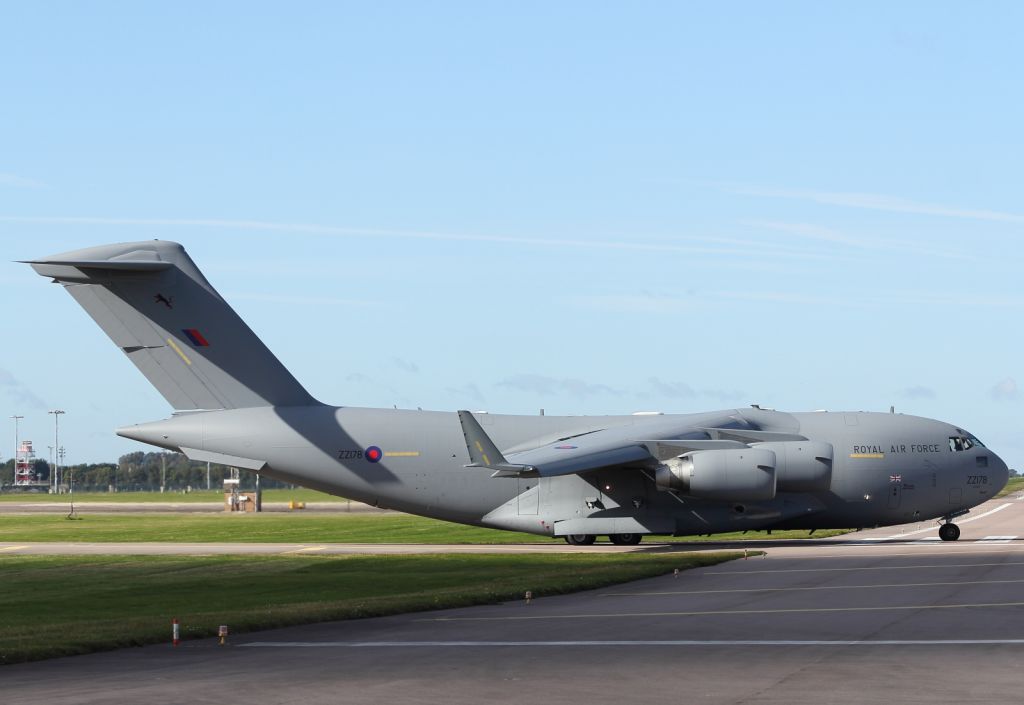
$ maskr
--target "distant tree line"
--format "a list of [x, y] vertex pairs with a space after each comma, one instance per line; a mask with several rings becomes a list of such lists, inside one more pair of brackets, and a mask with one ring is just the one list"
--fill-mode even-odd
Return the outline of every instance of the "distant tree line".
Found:
[[[166, 491], [176, 491], [205, 489], [207, 485], [207, 463], [190, 461], [182, 453], [138, 451], [121, 456], [116, 463], [71, 464], [60, 468], [63, 486], [67, 487], [73, 474], [74, 489], [84, 491], [143, 491], [160, 490], [162, 477]], [[224, 477], [230, 477], [230, 468], [222, 465], [210, 464], [210, 489], [222, 489]], [[0, 465], [0, 484], [6, 490], [12, 486], [14, 475], [14, 460], [10, 459]], [[45, 459], [37, 459], [33, 467], [37, 480], [47, 483], [51, 481], [51, 466]], [[255, 489], [255, 472], [239, 470], [240, 489]], [[295, 486], [261, 476], [260, 481], [261, 488], [285, 488]]]

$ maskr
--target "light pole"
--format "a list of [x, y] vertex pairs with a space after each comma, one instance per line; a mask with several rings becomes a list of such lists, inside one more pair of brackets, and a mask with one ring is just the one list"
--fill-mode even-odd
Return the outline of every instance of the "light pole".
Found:
[[[13, 463], [12, 486], [17, 484], [17, 464], [19, 440], [19, 421], [25, 417], [22, 415], [13, 415], [9, 417], [15, 420], [15, 451]], [[0, 480], [0, 489], [2, 489], [2, 480]]]
[[65, 413], [65, 411], [58, 409], [48, 411], [48, 413], [54, 415], [55, 423], [55, 442], [54, 447], [56, 454], [57, 463], [54, 469], [54, 493], [59, 493], [60, 465], [61, 457], [60, 459], [59, 429], [59, 416]]
[[[74, 483], [73, 468], [69, 472], [69, 492], [70, 510], [67, 516], [68, 519], [72, 519], [76, 518], [73, 500]], [[63, 465], [65, 458], [65, 449], [62, 447], [59, 448], [59, 457]]]

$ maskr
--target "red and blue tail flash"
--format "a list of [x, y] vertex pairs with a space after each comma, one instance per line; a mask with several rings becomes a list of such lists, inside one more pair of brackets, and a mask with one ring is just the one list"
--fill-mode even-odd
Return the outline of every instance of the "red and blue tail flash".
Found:
[[198, 329], [182, 329], [182, 331], [185, 335], [195, 347], [204, 347], [209, 346], [209, 342], [205, 338]]

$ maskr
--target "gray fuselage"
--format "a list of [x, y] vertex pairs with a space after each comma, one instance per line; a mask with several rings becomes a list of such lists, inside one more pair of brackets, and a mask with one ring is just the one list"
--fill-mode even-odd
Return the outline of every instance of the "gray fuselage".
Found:
[[833, 446], [831, 481], [826, 492], [779, 492], [768, 502], [711, 501], [657, 488], [647, 467], [620, 467], [554, 477], [493, 477], [487, 469], [469, 467], [466, 443], [456, 413], [316, 406], [262, 407], [179, 414], [167, 420], [118, 429], [121, 435], [197, 457], [262, 470], [266, 475], [379, 506], [446, 520], [547, 535], [582, 533], [640, 533], [686, 535], [766, 528], [852, 528], [899, 524], [921, 519], [956, 516], [994, 496], [1009, 479], [1005, 463], [966, 432], [947, 423], [913, 416], [875, 413], [786, 413], [752, 408], [683, 415], [594, 416], [566, 417], [476, 414], [483, 429], [507, 455], [590, 432], [614, 428], [634, 439], [683, 437], [701, 428], [727, 426], [798, 435]]

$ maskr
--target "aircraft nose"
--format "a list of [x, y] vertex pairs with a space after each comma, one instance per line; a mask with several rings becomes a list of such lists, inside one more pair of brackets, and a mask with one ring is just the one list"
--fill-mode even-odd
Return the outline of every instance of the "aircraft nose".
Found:
[[989, 468], [990, 481], [994, 486], [994, 493], [997, 493], [1005, 487], [1009, 478], [1009, 472], [1008, 467], [1004, 461], [993, 453], [990, 457]]

